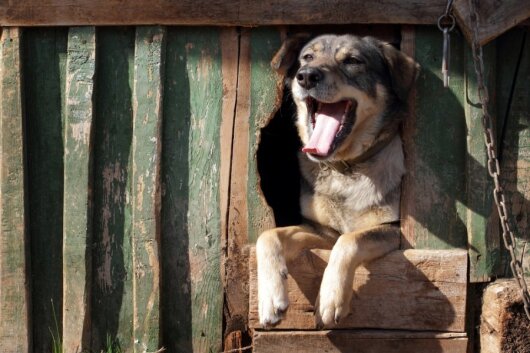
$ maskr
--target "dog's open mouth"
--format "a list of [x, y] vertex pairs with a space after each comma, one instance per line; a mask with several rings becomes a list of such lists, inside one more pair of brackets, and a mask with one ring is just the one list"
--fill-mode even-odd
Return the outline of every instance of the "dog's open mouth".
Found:
[[328, 103], [320, 102], [315, 99], [310, 97], [306, 101], [312, 125], [312, 132], [308, 143], [303, 147], [302, 151], [317, 157], [324, 158], [330, 156], [333, 152], [349, 134], [354, 124], [356, 103], [354, 100], [344, 100], [333, 103]]

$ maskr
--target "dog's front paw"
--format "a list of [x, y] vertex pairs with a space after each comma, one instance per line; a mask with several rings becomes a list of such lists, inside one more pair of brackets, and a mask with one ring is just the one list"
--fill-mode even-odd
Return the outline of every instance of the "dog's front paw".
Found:
[[284, 282], [287, 277], [287, 268], [285, 267], [281, 269], [268, 269], [261, 271], [258, 275], [258, 297], [259, 301], [258, 305], [260, 324], [265, 328], [273, 326], [280, 322], [289, 305], [287, 290], [286, 286]]
[[350, 313], [352, 293], [351, 283], [345, 278], [346, 276], [340, 274], [340, 270], [330, 269], [329, 267], [325, 270], [321, 286], [320, 291], [315, 304], [315, 309], [316, 323], [318, 328], [331, 327], [337, 324]]
[[288, 272], [285, 261], [281, 255], [273, 252], [261, 251], [258, 247], [258, 302], [259, 320], [261, 325], [266, 328], [275, 325], [280, 322], [288, 307], [289, 303], [286, 283]]

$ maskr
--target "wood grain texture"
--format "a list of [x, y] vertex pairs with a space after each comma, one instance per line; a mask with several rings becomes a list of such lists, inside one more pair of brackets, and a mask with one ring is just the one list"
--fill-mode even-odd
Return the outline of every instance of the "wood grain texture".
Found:
[[74, 2], [62, 0], [51, 0], [44, 2], [36, 0], [26, 0], [0, 5], [0, 20], [3, 25], [31, 25], [141, 25], [150, 24], [179, 25], [240, 25], [247, 26], [289, 24], [358, 23], [393, 23], [434, 24], [445, 8], [445, 3], [426, 0], [407, 1], [391, 0], [380, 0], [376, 2], [368, 2], [356, 0], [335, 0], [331, 2], [300, 2], [295, 0], [267, 2], [250, 2], [241, 0], [219, 1], [195, 1], [187, 0], [170, 2], [162, 0], [153, 1], [147, 6], [145, 1], [133, 0], [125, 2], [118, 0], [78, 0]]
[[133, 289], [134, 316], [133, 320], [134, 340], [134, 352], [156, 351], [159, 347], [160, 295], [160, 258], [159, 253], [160, 231], [160, 158], [162, 143], [161, 137], [163, 84], [165, 51], [165, 29], [160, 27], [137, 27], [136, 31], [134, 65], [135, 65], [133, 95], [132, 177], [132, 223]]
[[287, 352], [298, 353], [315, 352], [338, 353], [350, 352], [361, 353], [454, 353], [465, 353], [467, 349], [467, 339], [464, 334], [432, 333], [416, 333], [397, 331], [359, 331], [337, 330], [333, 331], [298, 331], [272, 332], [254, 331], [254, 353], [268, 353]]
[[[530, 77], [530, 36], [524, 34], [527, 29], [522, 28], [511, 31], [501, 38], [497, 44], [498, 52], [503, 61], [503, 65], [499, 65], [497, 79], [498, 105], [498, 113], [504, 125], [499, 130], [504, 132], [499, 145], [501, 149], [501, 182], [506, 194], [507, 206], [511, 213], [510, 224], [516, 238], [518, 256], [523, 266], [524, 273], [528, 276], [530, 272], [530, 254], [528, 226], [530, 221], [530, 190], [529, 186], [530, 174], [530, 121], [528, 113], [530, 109], [530, 88], [528, 84]], [[506, 252], [503, 258], [504, 274], [511, 276], [508, 256]], [[517, 65], [519, 52], [521, 55], [519, 69]], [[511, 57], [507, 57], [504, 53], [516, 53]]]
[[[497, 1], [493, 0], [481, 0], [476, 2], [477, 11], [479, 16], [479, 23], [478, 38], [481, 45], [484, 45], [496, 38], [500, 35], [524, 21], [530, 17], [530, 2], [526, 1], [512, 0]], [[454, 13], [460, 27], [467, 40], [470, 42], [474, 32], [469, 19], [470, 15], [469, 0], [456, 0], [453, 5]]]
[[464, 178], [466, 141], [465, 116], [463, 108], [464, 100], [464, 79], [463, 40], [453, 36], [451, 51], [451, 76], [449, 89], [442, 88], [441, 71], [442, 37], [436, 27], [416, 27], [415, 60], [422, 66], [416, 85], [415, 112], [408, 117], [403, 134], [407, 173], [403, 182], [402, 214], [404, 219], [402, 227], [410, 246], [417, 248], [443, 249], [466, 246], [466, 183]]
[[62, 258], [63, 174], [64, 170], [63, 159], [64, 87], [66, 71], [66, 57], [68, 28], [32, 28], [24, 30], [24, 83], [26, 127], [27, 163], [28, 180], [27, 189], [28, 194], [29, 234], [31, 240], [32, 310], [33, 352], [45, 352], [51, 347], [52, 339], [49, 328], [55, 330], [54, 313], [60, 328], [62, 324]]
[[[467, 150], [465, 168], [467, 206], [466, 225], [468, 237], [468, 245], [470, 261], [470, 282], [487, 282], [496, 274], [500, 261], [500, 254], [499, 250], [500, 244], [498, 218], [493, 215], [497, 212], [494, 207], [492, 194], [493, 184], [487, 169], [487, 153], [484, 141], [482, 118], [482, 111], [478, 95], [476, 75], [474, 69], [472, 54], [470, 48], [466, 48], [464, 53], [465, 63], [465, 100], [464, 109], [466, 121], [467, 143]], [[495, 95], [496, 65], [496, 47], [493, 43], [484, 48], [484, 59], [488, 89], [492, 94], [490, 102], [490, 109], [495, 106]]]
[[89, 348], [89, 339], [91, 271], [92, 210], [92, 159], [93, 147], [92, 143], [93, 129], [93, 93], [96, 49], [95, 44], [95, 27], [79, 27], [69, 29], [68, 39], [65, 98], [64, 157], [64, 200], [63, 223], [63, 349], [65, 353]]
[[[248, 146], [248, 113], [248, 106], [235, 103], [247, 100], [244, 96], [249, 96], [249, 77], [239, 72], [248, 70], [249, 66], [248, 57], [248, 36], [244, 35], [244, 47], [240, 49], [240, 35], [235, 28], [225, 28], [221, 33], [223, 96], [221, 132], [220, 140], [221, 148], [221, 183], [220, 187], [221, 207], [221, 228], [225, 233], [223, 239], [224, 256], [222, 265], [225, 300], [224, 314], [226, 326], [224, 331], [225, 337], [234, 331], [238, 331], [241, 340], [241, 331], [245, 331], [248, 323], [248, 282], [242, 279], [248, 278], [248, 255], [244, 251], [247, 240], [245, 212], [241, 214], [246, 208], [246, 180], [236, 176], [246, 175], [247, 163], [245, 150], [239, 146]], [[234, 138], [234, 127], [237, 116], [238, 129]], [[233, 156], [234, 149], [238, 155]]]
[[26, 196], [24, 185], [26, 176], [24, 169], [25, 161], [24, 132], [22, 97], [21, 30], [17, 28], [4, 28], [0, 38], [0, 219], [1, 223], [0, 232], [0, 351], [8, 353], [28, 352], [31, 348], [30, 323], [29, 282], [29, 261], [27, 245]]
[[220, 128], [222, 117], [223, 84], [222, 77], [222, 53], [220, 45], [220, 30], [216, 28], [175, 28], [168, 30], [164, 109], [163, 154], [164, 183], [162, 224], [163, 256], [163, 344], [170, 352], [217, 352], [221, 350], [222, 340], [222, 318], [223, 292], [221, 278], [221, 241], [222, 237], [219, 187], [220, 179]]
[[[467, 275], [467, 253], [463, 250], [407, 250], [393, 252], [383, 258], [357, 270], [352, 288], [354, 292], [351, 315], [338, 325], [337, 328], [366, 328], [465, 332], [466, 283]], [[303, 252], [299, 258], [288, 264], [288, 287], [290, 306], [285, 317], [276, 328], [280, 329], [315, 329], [314, 304], [318, 294], [323, 272], [327, 264], [330, 251], [319, 250]], [[257, 276], [255, 254], [253, 250], [250, 260], [250, 307], [249, 320], [251, 327], [259, 329], [257, 301]]]
[[95, 97], [96, 101], [94, 128], [94, 220], [93, 249], [92, 322], [92, 351], [99, 352], [106, 348], [108, 335], [112, 341], [118, 341], [123, 352], [131, 352], [133, 348], [133, 307], [132, 278], [133, 271], [131, 233], [132, 229], [131, 206], [131, 198], [132, 166], [130, 162], [132, 146], [132, 91], [134, 84], [134, 51], [135, 31], [133, 27], [106, 27], [97, 29], [97, 40], [98, 48]]
[[249, 114], [248, 167], [247, 191], [248, 225], [248, 242], [255, 242], [257, 238], [262, 232], [275, 226], [274, 216], [272, 210], [267, 203], [261, 190], [257, 162], [257, 151], [260, 141], [261, 129], [267, 125], [281, 105], [283, 90], [283, 78], [271, 68], [270, 61], [281, 44], [280, 32], [275, 28], [256, 28], [250, 32], [250, 90], [249, 103], [250, 109]]

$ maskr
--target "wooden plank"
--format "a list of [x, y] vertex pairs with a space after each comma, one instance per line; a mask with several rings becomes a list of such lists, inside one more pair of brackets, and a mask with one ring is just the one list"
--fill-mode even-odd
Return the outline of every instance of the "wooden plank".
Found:
[[64, 94], [64, 77], [66, 73], [66, 58], [68, 30], [64, 28], [27, 28], [24, 34], [24, 83], [28, 170], [28, 188], [29, 236], [31, 240], [32, 312], [33, 352], [47, 352], [52, 343], [50, 328], [56, 333], [54, 314], [60, 327], [62, 327], [62, 258], [63, 174], [64, 170], [63, 159], [63, 135], [64, 111], [61, 99]]
[[451, 42], [451, 77], [449, 89], [443, 88], [441, 77], [441, 66], [442, 37], [436, 27], [418, 27], [416, 31], [415, 50], [415, 58], [422, 68], [416, 85], [415, 106], [415, 113], [410, 115], [404, 127], [404, 144], [407, 173], [403, 181], [402, 218], [402, 228], [411, 246], [417, 248], [442, 249], [466, 246], [466, 199], [464, 174], [466, 141], [465, 116], [463, 108], [464, 98], [464, 83], [463, 40], [455, 37]]
[[0, 174], [0, 218], [1, 222], [0, 233], [0, 350], [7, 353], [27, 352], [31, 349], [29, 287], [29, 261], [27, 245], [26, 196], [24, 185], [26, 176], [24, 171], [25, 159], [23, 110], [22, 103], [21, 45], [21, 30], [17, 28], [3, 28], [0, 40]]
[[[530, 17], [530, 2], [517, 0], [505, 0], [500, 2], [493, 0], [476, 1], [476, 7], [479, 17], [478, 39], [481, 45], [484, 45], [496, 38], [503, 33], [521, 23]], [[453, 5], [454, 13], [460, 27], [467, 40], [470, 42], [474, 32], [470, 22], [470, 15], [469, 0], [456, 0]]]
[[64, 200], [63, 223], [63, 349], [65, 353], [89, 348], [90, 332], [89, 324], [90, 317], [91, 255], [92, 227], [92, 170], [91, 165], [93, 147], [92, 142], [93, 100], [93, 90], [95, 70], [95, 27], [90, 27], [70, 28], [68, 35], [67, 69], [65, 94], [64, 163]]
[[[248, 242], [255, 242], [257, 238], [262, 232], [275, 226], [274, 216], [261, 191], [257, 162], [257, 151], [260, 143], [261, 129], [267, 125], [281, 105], [283, 93], [283, 78], [271, 68], [270, 61], [282, 43], [279, 31], [274, 28], [258, 28], [252, 30], [250, 34], [250, 76], [241, 71], [240, 77], [250, 77], [250, 94], [248, 102], [238, 100], [238, 104], [249, 104], [248, 156], [247, 200], [248, 220]], [[236, 130], [239, 128], [236, 116]]]
[[530, 324], [524, 312], [522, 300], [519, 290], [515, 281], [508, 279], [501, 279], [492, 283], [484, 290], [480, 328], [481, 353], [488, 353], [517, 352], [526, 352], [530, 351]]
[[133, 344], [133, 332], [132, 257], [131, 230], [132, 226], [130, 193], [131, 175], [130, 155], [132, 144], [132, 94], [134, 67], [134, 28], [107, 27], [98, 29], [97, 34], [98, 52], [96, 78], [97, 88], [95, 94], [96, 104], [94, 128], [94, 208], [93, 267], [94, 279], [92, 289], [92, 351], [99, 352], [106, 348], [108, 335], [114, 343], [118, 341], [123, 352], [131, 352]]
[[159, 231], [160, 215], [160, 167], [163, 81], [165, 52], [165, 29], [160, 27], [137, 27], [136, 31], [134, 65], [135, 63], [133, 99], [132, 174], [132, 222], [133, 288], [134, 316], [133, 320], [134, 340], [134, 352], [156, 351], [159, 347], [160, 296], [159, 283], [160, 279], [159, 248], [160, 235]]
[[[467, 140], [466, 171], [466, 180], [467, 208], [466, 225], [468, 237], [468, 245], [470, 261], [470, 282], [488, 282], [496, 273], [500, 260], [499, 245], [500, 247], [499, 228], [496, 218], [491, 216], [495, 211], [492, 192], [493, 184], [487, 169], [487, 153], [484, 141], [482, 118], [482, 111], [477, 89], [477, 82], [471, 50], [468, 46], [465, 51], [465, 92], [466, 102], [464, 106], [466, 121]], [[490, 103], [490, 110], [495, 106], [495, 89], [496, 63], [495, 59], [496, 53], [496, 47], [493, 43], [484, 48], [484, 61], [486, 70], [486, 76], [489, 92], [492, 92]]]
[[325, 2], [300, 2], [295, 0], [268, 2], [249, 2], [240, 0], [222, 1], [195, 1], [187, 0], [170, 2], [162, 0], [156, 0], [147, 5], [143, 0], [130, 0], [125, 3], [119, 0], [79, 0], [72, 2], [61, 0], [51, 0], [44, 2], [36, 0], [26, 0], [13, 3], [5, 3], [0, 6], [0, 22], [5, 25], [22, 25], [26, 26], [45, 25], [129, 25], [163, 24], [168, 25], [241, 25], [245, 26], [291, 24], [310, 24], [389, 23], [434, 24], [445, 9], [445, 3], [428, 0], [381, 0], [376, 3], [354, 0], [336, 0], [331, 3]]
[[[530, 274], [530, 252], [528, 230], [530, 215], [530, 156], [530, 125], [528, 119], [528, 113], [530, 109], [530, 88], [528, 84], [530, 77], [530, 37], [524, 34], [525, 29], [516, 29], [500, 39], [497, 45], [499, 53], [506, 53], [508, 49], [516, 53], [513, 59], [507, 60], [505, 65], [501, 65], [497, 79], [497, 89], [499, 93], [499, 114], [505, 118], [504, 128], [505, 132], [502, 143], [501, 176], [502, 185], [506, 194], [507, 206], [511, 213], [510, 224], [516, 238], [516, 247], [526, 275]], [[509, 268], [509, 260], [506, 253], [504, 259], [505, 273], [511, 275]], [[518, 53], [521, 53], [520, 65], [516, 71]], [[512, 95], [510, 104], [510, 93]]]
[[[354, 292], [351, 315], [338, 325], [337, 328], [366, 328], [465, 332], [465, 326], [467, 263], [467, 253], [463, 250], [407, 250], [393, 252], [383, 258], [357, 270], [352, 288]], [[328, 261], [330, 250], [306, 251], [298, 258], [288, 265], [289, 274], [288, 287], [290, 306], [286, 316], [276, 328], [280, 329], [315, 329], [314, 306], [318, 293], [323, 273]], [[255, 254], [253, 251], [250, 260], [250, 307], [249, 320], [251, 328], [259, 328], [257, 294], [257, 276]]]
[[[221, 182], [220, 187], [221, 209], [221, 228], [225, 233], [223, 239], [225, 251], [222, 267], [225, 301], [224, 315], [225, 319], [225, 336], [238, 330], [241, 337], [241, 331], [245, 331], [248, 322], [248, 287], [243, 278], [248, 278], [248, 254], [243, 253], [247, 242], [246, 223], [245, 217], [246, 213], [246, 180], [236, 175], [246, 175], [247, 162], [246, 157], [246, 149], [237, 146], [248, 146], [248, 105], [239, 104], [237, 107], [235, 103], [248, 100], [250, 78], [248, 73], [249, 63], [249, 46], [248, 35], [243, 35], [244, 44], [240, 48], [240, 36], [236, 28], [226, 28], [221, 33], [223, 94], [221, 134]], [[236, 123], [238, 127], [236, 133], [233, 129]], [[246, 70], [244, 74], [239, 73]]]
[[295, 353], [315, 352], [338, 353], [350, 352], [361, 353], [407, 353], [411, 352], [418, 353], [465, 353], [467, 349], [467, 339], [464, 334], [449, 334], [415, 333], [395, 331], [358, 331], [336, 330], [334, 331], [308, 331], [266, 332], [256, 331], [254, 335], [254, 347], [253, 352], [260, 353], [290, 352]]
[[222, 117], [223, 86], [220, 39], [220, 30], [216, 28], [171, 28], [168, 32], [164, 107], [163, 154], [164, 180], [162, 227], [163, 285], [162, 300], [163, 344], [168, 351], [181, 352], [220, 352], [222, 341], [222, 317], [223, 295], [221, 276], [221, 241], [222, 235], [220, 215], [220, 128]]

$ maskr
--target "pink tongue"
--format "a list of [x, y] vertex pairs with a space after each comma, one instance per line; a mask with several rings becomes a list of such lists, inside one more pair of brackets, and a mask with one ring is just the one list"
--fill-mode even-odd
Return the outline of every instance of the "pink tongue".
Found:
[[342, 117], [345, 111], [347, 102], [345, 101], [329, 104], [322, 103], [319, 110], [315, 113], [315, 125], [309, 141], [302, 150], [304, 152], [314, 154], [321, 156], [326, 156], [331, 148], [331, 145], [336, 135], [340, 128]]

